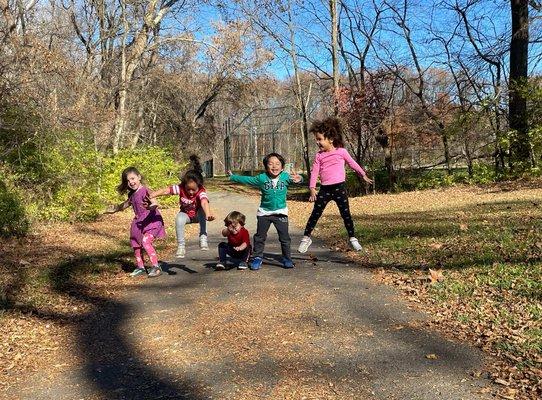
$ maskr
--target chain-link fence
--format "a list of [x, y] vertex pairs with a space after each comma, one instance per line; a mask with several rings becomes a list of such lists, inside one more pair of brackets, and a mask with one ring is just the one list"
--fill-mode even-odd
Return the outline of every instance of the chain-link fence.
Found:
[[226, 170], [247, 171], [263, 170], [262, 160], [265, 155], [271, 152], [277, 152], [285, 158], [289, 168], [303, 168], [302, 145], [303, 141], [300, 126], [300, 122], [297, 109], [287, 106], [276, 107], [253, 110], [242, 118], [228, 118], [224, 124], [224, 157]]

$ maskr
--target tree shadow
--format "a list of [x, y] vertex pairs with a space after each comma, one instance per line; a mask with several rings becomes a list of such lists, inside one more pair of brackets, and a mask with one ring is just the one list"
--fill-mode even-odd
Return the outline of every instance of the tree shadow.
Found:
[[[52, 289], [57, 293], [81, 302], [89, 306], [91, 311], [83, 315], [71, 315], [60, 312], [44, 312], [31, 305], [19, 304], [8, 304], [10, 309], [29, 313], [39, 318], [73, 326], [77, 334], [76, 342], [79, 355], [84, 361], [82, 377], [86, 382], [79, 385], [84, 387], [88, 384], [94, 387], [92, 392], [95, 396], [98, 392], [106, 399], [150, 399], [157, 398], [198, 400], [208, 398], [198, 383], [188, 378], [172, 381], [138, 357], [137, 352], [122, 329], [128, 319], [134, 312], [129, 306], [121, 302], [95, 294], [88, 285], [83, 282], [85, 278], [94, 273], [102, 273], [107, 264], [124, 265], [123, 257], [128, 253], [118, 253], [84, 256], [60, 263], [51, 269], [48, 276]], [[63, 382], [58, 382], [62, 387], [49, 387], [53, 396], [78, 396], [80, 393], [68, 393], [73, 389]], [[23, 274], [17, 282], [18, 287], [25, 284]], [[185, 281], [184, 286], [189, 287], [190, 283]]]

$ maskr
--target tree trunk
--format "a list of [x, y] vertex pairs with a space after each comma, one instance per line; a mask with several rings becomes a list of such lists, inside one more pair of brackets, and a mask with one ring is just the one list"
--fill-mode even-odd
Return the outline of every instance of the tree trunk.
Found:
[[530, 147], [528, 133], [527, 110], [527, 103], [526, 98], [522, 95], [520, 90], [522, 86], [527, 83], [528, 61], [529, 25], [528, 16], [528, 0], [511, 0], [512, 32], [510, 47], [509, 109], [509, 117], [510, 129], [515, 131], [511, 144], [511, 161], [515, 167], [526, 167], [530, 159]]
[[297, 88], [296, 95], [301, 116], [302, 123], [301, 124], [301, 128], [303, 140], [303, 156], [307, 173], [310, 177], [310, 162], [308, 148], [309, 132], [306, 105], [301, 83], [295, 45], [295, 31], [293, 25], [293, 21], [291, 13], [291, 4], [288, 0], [288, 10], [290, 41], [290, 54], [292, 61]]
[[339, 110], [338, 102], [339, 100], [339, 70], [338, 47], [338, 28], [337, 7], [336, 0], [329, 0], [330, 12], [332, 26], [331, 29], [331, 40], [332, 54], [333, 76], [333, 91], [334, 113], [337, 117]]

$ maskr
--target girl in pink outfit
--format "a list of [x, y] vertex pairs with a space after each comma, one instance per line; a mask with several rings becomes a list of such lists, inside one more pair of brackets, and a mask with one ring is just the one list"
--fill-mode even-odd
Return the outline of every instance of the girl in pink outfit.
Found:
[[[344, 146], [340, 125], [338, 119], [330, 117], [322, 121], [315, 121], [312, 125], [310, 130], [314, 135], [318, 146], [320, 150], [316, 155], [311, 171], [309, 184], [310, 192], [309, 201], [315, 202], [313, 210], [306, 225], [303, 237], [298, 249], [299, 253], [305, 253], [308, 249], [312, 242], [310, 236], [329, 201], [334, 200], [337, 205], [349, 236], [350, 245], [357, 251], [363, 250], [355, 235], [354, 225], [349, 208], [349, 204], [345, 184], [345, 162], [368, 183], [372, 183], [372, 180], [368, 178], [365, 172], [348, 153]], [[316, 193], [316, 180], [320, 175], [320, 191]]]
[[127, 200], [122, 203], [108, 207], [105, 213], [114, 213], [125, 209], [131, 206], [135, 214], [131, 224], [130, 233], [130, 242], [135, 254], [136, 262], [136, 268], [131, 274], [131, 276], [137, 276], [146, 274], [142, 252], [143, 248], [146, 252], [151, 260], [152, 267], [147, 276], [152, 277], [159, 276], [162, 272], [158, 261], [157, 254], [153, 246], [154, 239], [164, 237], [165, 233], [163, 220], [156, 204], [149, 201], [149, 189], [142, 184], [143, 177], [135, 167], [128, 167], [122, 172], [121, 181], [117, 188], [118, 193], [122, 195], [128, 194]]

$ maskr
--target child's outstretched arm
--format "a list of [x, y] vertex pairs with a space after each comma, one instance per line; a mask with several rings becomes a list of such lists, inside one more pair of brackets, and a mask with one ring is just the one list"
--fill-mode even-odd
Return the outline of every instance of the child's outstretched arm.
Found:
[[123, 202], [115, 205], [112, 205], [108, 206], [104, 212], [104, 214], [112, 214], [117, 212], [122, 211], [130, 206], [130, 204], [129, 200], [127, 200]]
[[212, 214], [211, 212], [209, 203], [207, 199], [202, 199], [201, 202], [201, 206], [204, 212], [207, 221], [212, 221], [216, 218]]
[[246, 184], [252, 186], [257, 186], [257, 187], [261, 186], [261, 181], [259, 177], [259, 175], [254, 177], [250, 176], [246, 176], [236, 175], [234, 174], [230, 171], [228, 171], [230, 181], [237, 183]]
[[347, 164], [359, 175], [363, 178], [365, 182], [371, 184], [374, 182], [367, 175], [365, 171], [363, 169], [350, 155], [345, 149], [343, 149], [344, 151], [343, 156]]
[[149, 195], [150, 199], [161, 196], [170, 195], [172, 194], [169, 187], [165, 187], [167, 188], [163, 188], [152, 191], [149, 190]]

